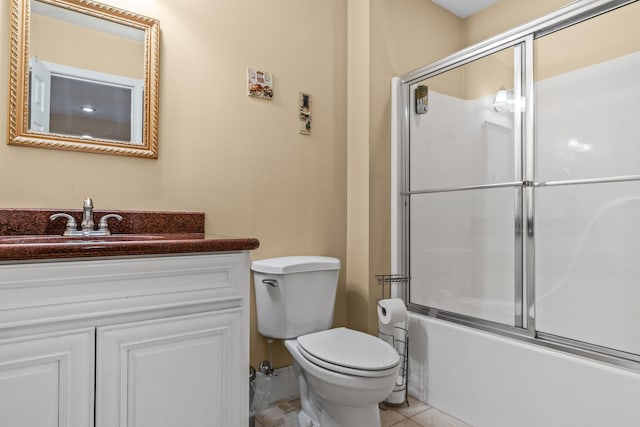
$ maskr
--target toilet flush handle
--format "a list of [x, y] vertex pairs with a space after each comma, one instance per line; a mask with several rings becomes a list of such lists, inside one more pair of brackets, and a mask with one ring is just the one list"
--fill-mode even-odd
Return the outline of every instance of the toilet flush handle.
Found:
[[263, 279], [262, 282], [263, 283], [272, 287], [278, 287], [278, 283], [277, 280], [273, 279]]

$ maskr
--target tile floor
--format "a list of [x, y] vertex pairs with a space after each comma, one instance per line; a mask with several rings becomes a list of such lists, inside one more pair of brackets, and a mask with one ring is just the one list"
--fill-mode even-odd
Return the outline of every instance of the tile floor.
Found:
[[[387, 410], [380, 410], [381, 422], [382, 427], [470, 427], [470, 426], [434, 408], [409, 396], [409, 406], [395, 407], [388, 407]], [[282, 401], [273, 407], [269, 408], [256, 416], [255, 427], [297, 427], [297, 413], [299, 409], [299, 400]]]
[[395, 407], [389, 407], [386, 411], [382, 410], [380, 411], [382, 427], [470, 427], [470, 426], [451, 416], [441, 411], [411, 397], [409, 397], [409, 406]]

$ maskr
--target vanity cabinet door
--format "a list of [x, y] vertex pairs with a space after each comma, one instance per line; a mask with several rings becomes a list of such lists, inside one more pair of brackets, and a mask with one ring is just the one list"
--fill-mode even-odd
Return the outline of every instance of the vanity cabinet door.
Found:
[[93, 426], [94, 388], [94, 328], [53, 333], [52, 334], [6, 339], [0, 340], [0, 426], [39, 427], [80, 427]]
[[217, 427], [242, 426], [248, 423], [244, 400], [249, 398], [243, 383], [248, 382], [246, 374], [248, 363], [242, 356], [242, 309], [238, 308], [185, 316], [166, 318], [98, 328], [97, 332], [96, 427]]

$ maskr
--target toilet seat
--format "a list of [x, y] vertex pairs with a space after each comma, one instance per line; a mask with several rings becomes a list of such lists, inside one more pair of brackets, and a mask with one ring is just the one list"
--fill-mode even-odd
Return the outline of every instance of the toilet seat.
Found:
[[398, 353], [387, 343], [373, 336], [346, 328], [337, 328], [305, 335], [297, 338], [297, 347], [300, 352], [308, 361], [328, 370], [349, 375], [365, 377], [384, 377], [395, 371], [400, 361]]

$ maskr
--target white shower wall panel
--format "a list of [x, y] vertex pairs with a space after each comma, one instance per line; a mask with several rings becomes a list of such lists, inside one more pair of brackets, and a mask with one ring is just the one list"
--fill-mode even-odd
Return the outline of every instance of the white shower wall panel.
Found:
[[598, 64], [536, 82], [536, 139], [536, 180], [544, 182], [631, 175], [640, 175], [640, 80], [640, 53], [635, 53]]
[[513, 142], [513, 118], [509, 115], [501, 114], [494, 111], [492, 105], [494, 96], [488, 96], [473, 100], [466, 100], [446, 95], [430, 90], [429, 95], [429, 111], [425, 114], [416, 114], [411, 110], [410, 127], [410, 190], [417, 190], [487, 184], [515, 181], [515, 164]]
[[640, 298], [640, 228], [637, 223], [640, 216], [640, 182], [625, 182], [541, 188], [536, 189], [536, 330], [640, 355], [640, 312], [638, 305]]

